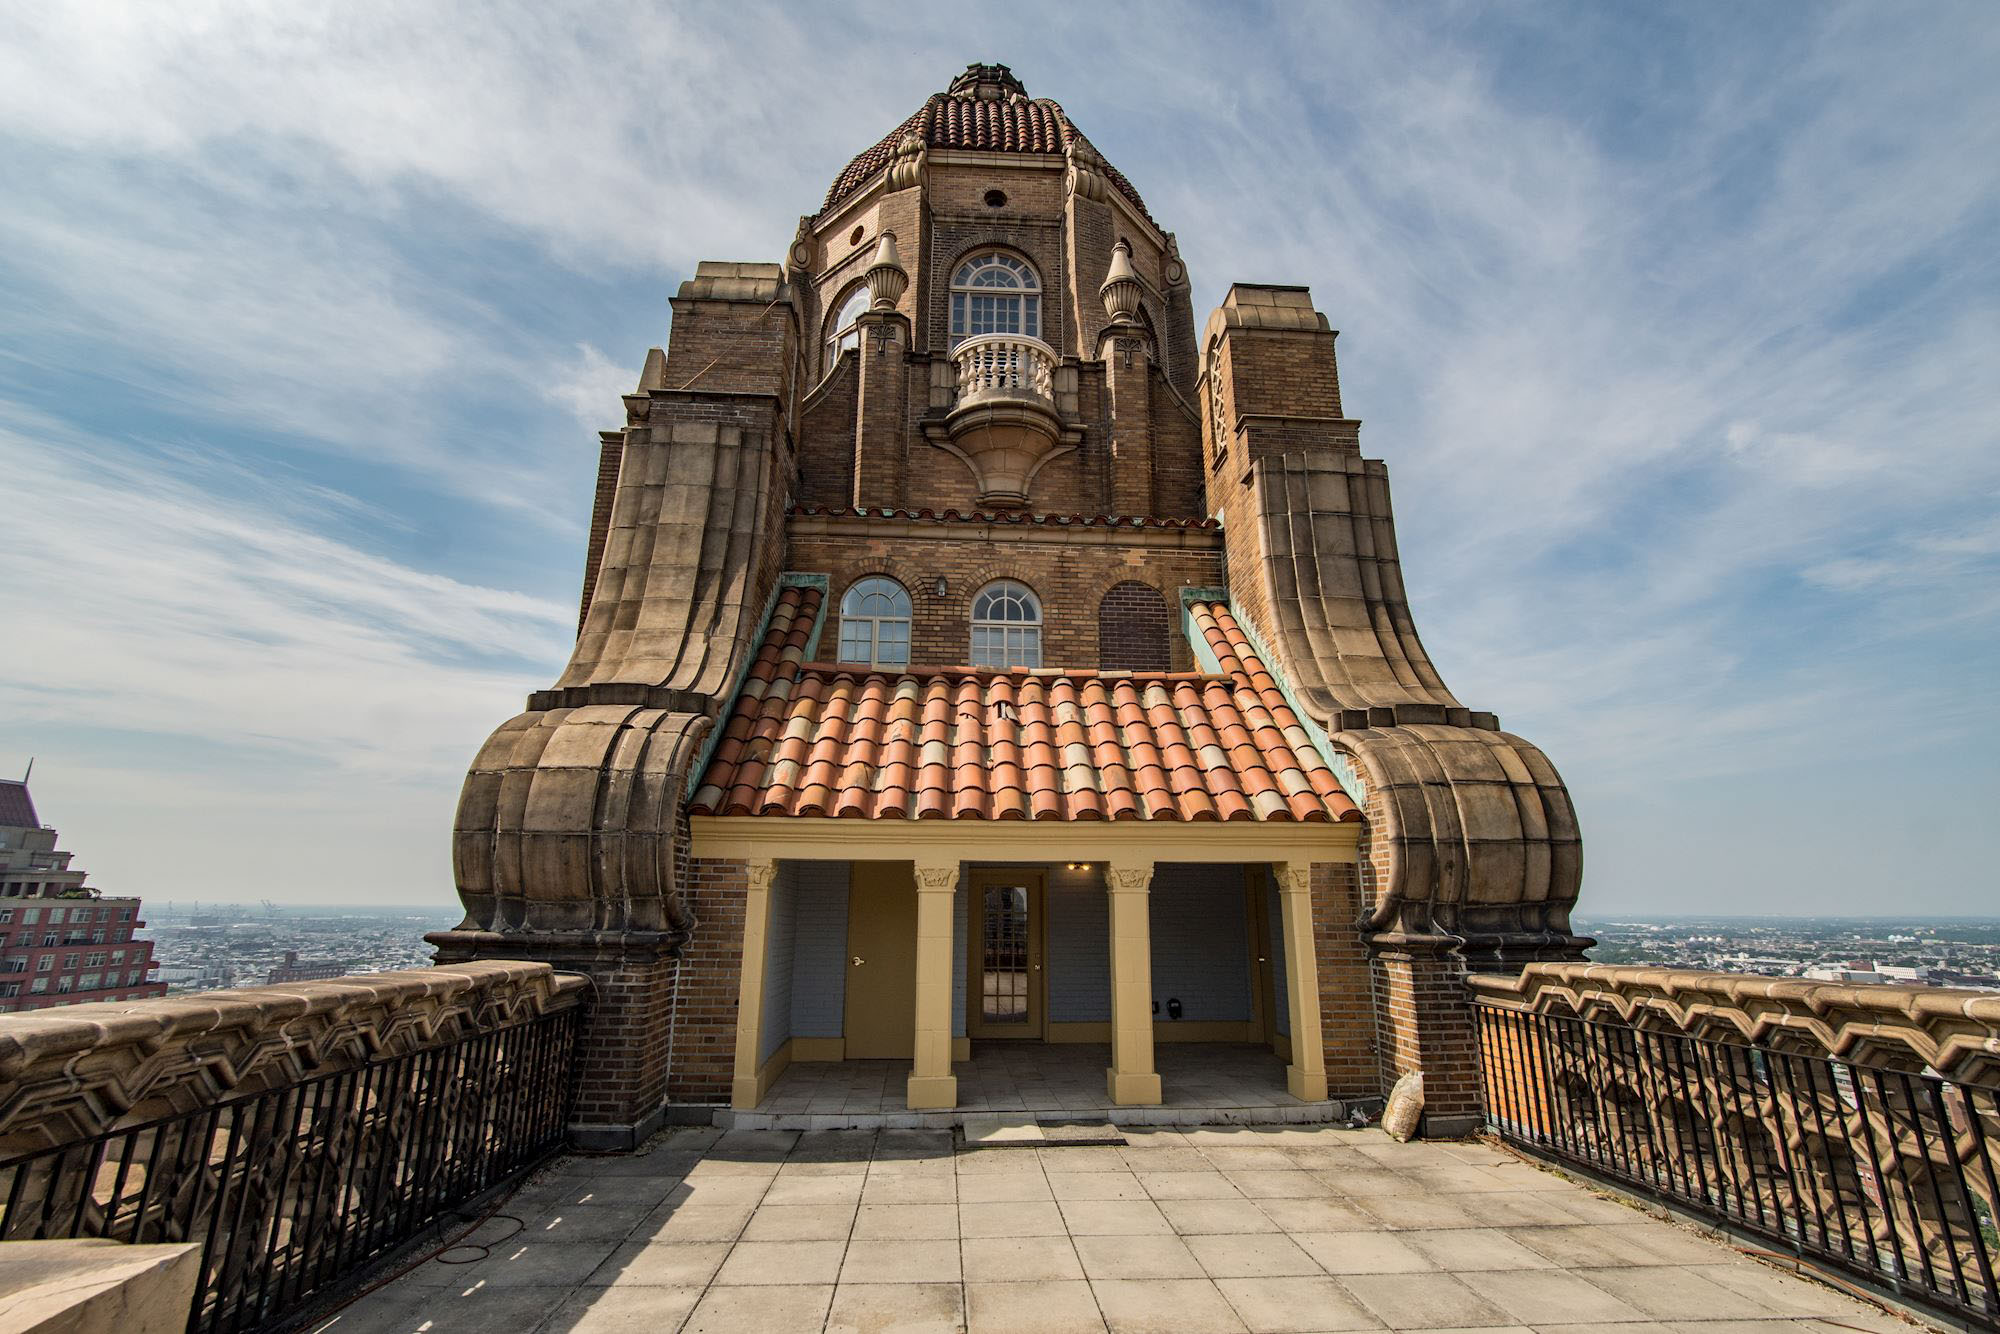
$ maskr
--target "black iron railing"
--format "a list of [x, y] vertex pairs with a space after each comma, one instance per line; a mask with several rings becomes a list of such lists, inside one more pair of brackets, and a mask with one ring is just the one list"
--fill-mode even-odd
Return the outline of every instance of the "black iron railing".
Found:
[[1532, 1153], [1583, 1167], [1770, 1241], [1785, 1250], [2000, 1328], [1995, 1209], [2000, 1199], [2000, 1088], [1946, 1082], [1932, 1075], [1555, 1014], [1477, 1003], [1489, 1123], [1502, 1138]]
[[0, 1241], [103, 1236], [133, 1243], [196, 1242], [203, 1246], [201, 1277], [187, 1327], [192, 1334], [234, 1334], [270, 1326], [438, 1220], [445, 1211], [540, 1163], [564, 1144], [578, 1012], [574, 1007], [510, 1026], [0, 1163]]

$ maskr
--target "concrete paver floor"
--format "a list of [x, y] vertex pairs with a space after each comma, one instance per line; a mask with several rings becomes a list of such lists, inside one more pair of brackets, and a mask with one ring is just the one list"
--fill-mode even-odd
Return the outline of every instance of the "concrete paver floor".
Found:
[[1128, 1146], [955, 1149], [948, 1131], [671, 1131], [636, 1155], [565, 1159], [529, 1183], [469, 1240], [479, 1244], [429, 1261], [314, 1327], [329, 1334], [423, 1334], [620, 1331], [666, 1334], [971, 1331], [975, 1334], [1287, 1334], [1378, 1329], [1641, 1334], [1699, 1329], [1729, 1334], [1788, 1334], [1795, 1329], [1909, 1330], [1911, 1326], [1821, 1285], [1788, 1276], [1728, 1248], [1478, 1143], [1398, 1144], [1373, 1129], [1227, 1127], [1130, 1132]]

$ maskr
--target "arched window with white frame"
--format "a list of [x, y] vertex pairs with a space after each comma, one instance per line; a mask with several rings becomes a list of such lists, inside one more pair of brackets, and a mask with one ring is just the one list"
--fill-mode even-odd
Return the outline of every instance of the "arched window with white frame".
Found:
[[951, 283], [950, 335], [953, 346], [967, 338], [988, 334], [1015, 334], [1040, 339], [1040, 285], [1036, 273], [1026, 262], [1006, 252], [990, 251], [975, 255], [960, 266]]
[[865, 284], [856, 284], [845, 296], [828, 324], [822, 375], [831, 373], [843, 348], [859, 346], [858, 320], [869, 308], [870, 293]]
[[984, 586], [973, 600], [970, 662], [976, 666], [1001, 669], [1017, 667], [1038, 668], [1042, 665], [1041, 625], [1043, 613], [1036, 595], [1022, 583], [1003, 579]]
[[912, 607], [910, 596], [898, 582], [884, 576], [871, 576], [856, 581], [848, 589], [841, 602], [839, 661], [885, 668], [908, 666]]

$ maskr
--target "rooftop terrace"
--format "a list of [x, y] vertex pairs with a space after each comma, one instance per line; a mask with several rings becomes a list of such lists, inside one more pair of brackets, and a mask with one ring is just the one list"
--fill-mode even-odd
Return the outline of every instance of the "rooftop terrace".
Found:
[[342, 1334], [452, 1334], [456, 1331], [857, 1331], [1156, 1332], [1411, 1330], [1757, 1331], [1909, 1329], [1900, 1319], [1483, 1143], [1397, 1143], [1379, 1131], [1297, 1126], [1125, 1130], [1123, 1146], [962, 1147], [945, 1131], [670, 1131], [635, 1155], [566, 1158], [535, 1176], [465, 1240], [308, 1328]]

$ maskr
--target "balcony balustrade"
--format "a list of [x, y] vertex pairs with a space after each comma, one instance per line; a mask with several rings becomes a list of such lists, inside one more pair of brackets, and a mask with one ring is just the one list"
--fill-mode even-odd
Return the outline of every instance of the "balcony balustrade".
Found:
[[981, 504], [1005, 507], [1026, 505], [1029, 483], [1042, 464], [1055, 455], [1063, 431], [1054, 384], [1058, 355], [1038, 339], [1012, 334], [992, 334], [969, 338], [957, 345], [952, 354], [956, 372], [956, 398], [945, 425], [951, 448], [973, 469]]

